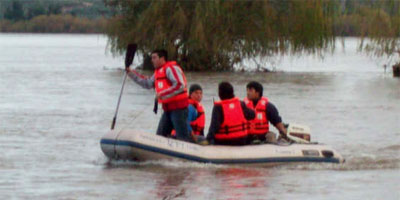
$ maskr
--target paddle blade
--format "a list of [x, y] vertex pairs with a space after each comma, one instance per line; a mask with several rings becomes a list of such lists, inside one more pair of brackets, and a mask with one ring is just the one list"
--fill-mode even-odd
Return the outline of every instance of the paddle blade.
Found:
[[132, 64], [136, 50], [137, 50], [137, 44], [129, 44], [127, 48], [125, 59], [125, 67], [127, 68]]
[[154, 103], [153, 111], [156, 115], [157, 114], [158, 108], [158, 100], [159, 99], [155, 98]]

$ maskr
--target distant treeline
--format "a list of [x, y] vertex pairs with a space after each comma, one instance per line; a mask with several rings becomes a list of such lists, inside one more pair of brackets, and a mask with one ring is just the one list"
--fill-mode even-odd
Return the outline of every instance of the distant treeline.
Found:
[[93, 19], [112, 16], [114, 12], [112, 8], [107, 8], [102, 0], [0, 0], [0, 20], [4, 19], [12, 21], [29, 20], [37, 16], [42, 15], [51, 15], [68, 14], [73, 16], [82, 17], [90, 19]]
[[105, 18], [90, 19], [86, 18], [78, 17], [70, 15], [40, 15], [28, 20], [22, 20], [14, 22], [10, 20], [0, 20], [0, 32], [18, 32], [41, 33], [103, 33], [105, 29], [107, 21]]
[[19, 0], [0, 0], [0, 32], [24, 32], [47, 33], [99, 33], [104, 32], [107, 18], [113, 15], [113, 12], [111, 8], [107, 8], [102, 0]]

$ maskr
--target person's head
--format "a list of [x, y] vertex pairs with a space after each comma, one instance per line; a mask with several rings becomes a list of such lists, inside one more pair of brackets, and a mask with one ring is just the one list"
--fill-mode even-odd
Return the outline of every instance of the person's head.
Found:
[[219, 96], [221, 100], [224, 100], [234, 98], [234, 90], [232, 85], [228, 82], [221, 82], [219, 85], [218, 90]]
[[256, 100], [263, 96], [263, 87], [260, 83], [255, 81], [252, 81], [248, 83], [246, 87], [247, 91], [247, 98], [251, 100]]
[[158, 68], [165, 64], [168, 60], [168, 52], [166, 50], [162, 49], [159, 49], [155, 50], [151, 53], [151, 57], [152, 63], [155, 68]]
[[201, 102], [203, 94], [202, 93], [202, 89], [200, 85], [198, 84], [192, 84], [189, 89], [189, 95], [190, 99], [192, 99], [198, 102]]

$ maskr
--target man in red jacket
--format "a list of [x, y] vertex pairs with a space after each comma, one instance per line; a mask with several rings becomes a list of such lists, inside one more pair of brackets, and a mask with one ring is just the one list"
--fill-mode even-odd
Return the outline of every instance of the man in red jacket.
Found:
[[187, 108], [189, 103], [188, 101], [187, 84], [185, 76], [182, 69], [180, 67], [175, 61], [168, 61], [168, 54], [166, 50], [154, 50], [151, 55], [153, 65], [155, 69], [154, 74], [150, 77], [146, 77], [134, 70], [126, 68], [129, 77], [144, 88], [149, 89], [155, 89], [158, 102], [161, 103], [164, 111], [160, 120], [157, 130], [157, 135], [170, 136], [171, 130], [176, 129], [176, 138], [180, 140], [190, 141], [187, 122], [188, 112]]

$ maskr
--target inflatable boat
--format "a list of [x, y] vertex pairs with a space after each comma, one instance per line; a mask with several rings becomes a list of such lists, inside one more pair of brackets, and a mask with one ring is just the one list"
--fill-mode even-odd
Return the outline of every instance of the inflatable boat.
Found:
[[211, 145], [204, 146], [161, 136], [155, 134], [132, 130], [123, 130], [121, 131], [111, 131], [101, 138], [100, 144], [102, 150], [107, 157], [111, 159], [116, 159], [140, 161], [167, 159], [175, 159], [205, 163], [224, 164], [269, 164], [282, 163], [305, 162], [316, 162], [343, 163], [344, 159], [337, 151], [326, 145], [314, 143], [303, 144], [289, 143], [265, 144], [260, 144], [241, 146], [233, 146]]

